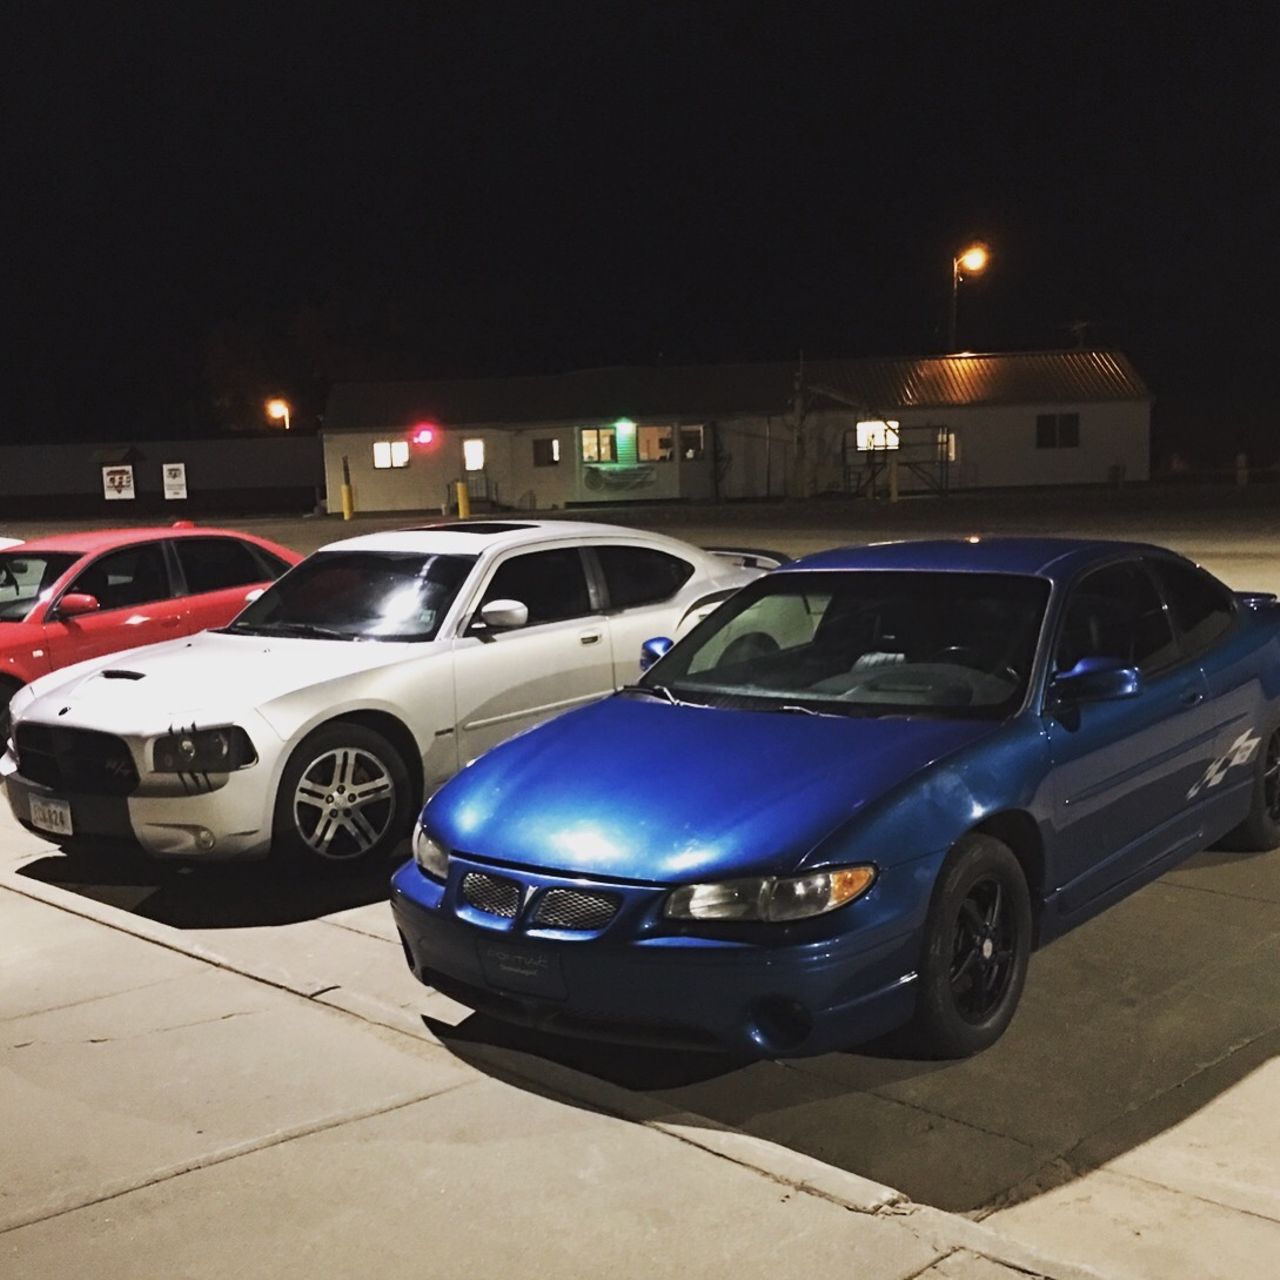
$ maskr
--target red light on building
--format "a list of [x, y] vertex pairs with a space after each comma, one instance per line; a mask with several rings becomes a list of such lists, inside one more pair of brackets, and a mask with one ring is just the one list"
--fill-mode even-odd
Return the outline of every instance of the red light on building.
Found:
[[419, 424], [411, 430], [410, 440], [413, 445], [420, 447], [426, 447], [432, 445], [436, 439], [436, 428], [426, 424]]

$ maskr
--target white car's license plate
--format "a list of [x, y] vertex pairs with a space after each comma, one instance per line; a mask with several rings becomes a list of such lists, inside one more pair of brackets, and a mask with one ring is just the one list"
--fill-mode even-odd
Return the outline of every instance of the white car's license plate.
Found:
[[50, 833], [64, 835], [73, 835], [73, 828], [71, 810], [69, 803], [59, 799], [39, 799], [32, 797], [30, 801], [30, 818], [33, 826]]

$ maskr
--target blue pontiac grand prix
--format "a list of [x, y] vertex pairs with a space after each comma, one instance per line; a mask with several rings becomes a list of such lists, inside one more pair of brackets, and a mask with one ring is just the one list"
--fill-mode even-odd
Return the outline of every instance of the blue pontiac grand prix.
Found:
[[992, 1045], [1012, 1020], [1032, 950], [1105, 908], [1185, 857], [1227, 837], [1235, 848], [1262, 850], [1280, 844], [1280, 609], [1271, 595], [1235, 593], [1184, 558], [1152, 546], [1079, 540], [977, 539], [893, 544], [830, 551], [790, 563], [742, 590], [651, 666], [638, 684], [514, 739], [479, 759], [431, 798], [414, 836], [414, 858], [395, 874], [391, 900], [410, 966], [418, 979], [488, 1014], [565, 1033], [783, 1057], [845, 1047], [908, 1022], [927, 1053], [961, 1057]]

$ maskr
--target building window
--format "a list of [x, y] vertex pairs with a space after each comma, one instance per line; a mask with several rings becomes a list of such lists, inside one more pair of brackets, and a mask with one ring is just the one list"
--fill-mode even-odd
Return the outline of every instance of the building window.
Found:
[[373, 465], [375, 469], [403, 468], [409, 465], [409, 445], [406, 440], [374, 441], [373, 448]]
[[938, 453], [938, 460], [953, 463], [958, 462], [958, 448], [956, 431], [944, 427], [938, 429], [937, 439]]
[[672, 428], [668, 426], [639, 426], [638, 431], [638, 459], [642, 462], [670, 461], [673, 455], [673, 445]]
[[602, 428], [586, 428], [582, 430], [582, 461], [590, 463], [617, 462], [617, 446], [616, 431], [612, 426]]
[[899, 430], [899, 421], [863, 420], [856, 423], [856, 446], [858, 451], [896, 450], [900, 447]]
[[558, 465], [560, 461], [560, 440], [556, 438], [537, 438], [532, 441], [533, 457], [533, 465], [537, 467]]
[[1079, 413], [1073, 413], [1036, 415], [1036, 449], [1058, 449], [1079, 447]]
[[700, 461], [705, 458], [705, 440], [704, 427], [700, 425], [693, 425], [680, 427], [680, 447], [682, 457], [687, 460]]
[[483, 471], [485, 463], [485, 444], [483, 439], [475, 438], [463, 440], [464, 469], [469, 472]]

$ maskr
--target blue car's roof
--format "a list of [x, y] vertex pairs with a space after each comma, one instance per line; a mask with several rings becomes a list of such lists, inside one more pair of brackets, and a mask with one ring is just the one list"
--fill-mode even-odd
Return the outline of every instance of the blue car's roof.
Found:
[[1125, 554], [1152, 553], [1169, 554], [1147, 544], [1074, 538], [995, 537], [987, 538], [893, 542], [837, 548], [810, 555], [782, 566], [775, 573], [815, 570], [907, 570], [1006, 573], [1040, 576], [1063, 581], [1091, 562]]

